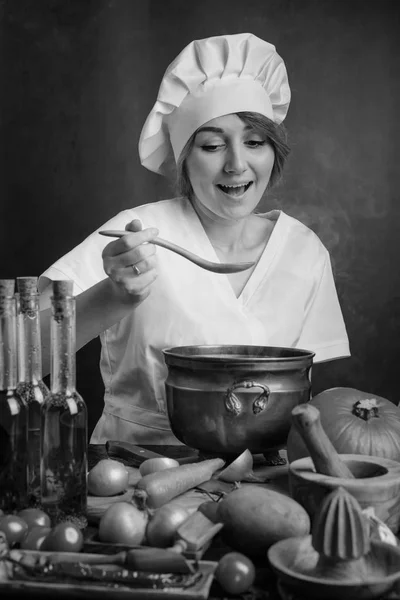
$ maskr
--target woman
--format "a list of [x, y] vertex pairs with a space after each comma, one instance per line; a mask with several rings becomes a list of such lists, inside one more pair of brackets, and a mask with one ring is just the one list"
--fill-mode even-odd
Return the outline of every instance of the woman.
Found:
[[[49, 312], [50, 279], [73, 279], [77, 298], [77, 348], [99, 334], [102, 342], [101, 370], [105, 386], [105, 408], [90, 441], [101, 444], [111, 438], [142, 444], [177, 444], [166, 415], [164, 383], [167, 373], [161, 350], [167, 347], [194, 344], [249, 344], [299, 347], [314, 351], [316, 363], [349, 355], [348, 340], [334, 284], [328, 252], [313, 232], [278, 209], [260, 215], [255, 211], [265, 191], [279, 179], [289, 151], [281, 123], [291, 100], [285, 65], [273, 46], [249, 33], [208, 38], [190, 43], [168, 68], [162, 80], [158, 98], [144, 125], [138, 147], [143, 166], [165, 175], [173, 155], [180, 192], [179, 197], [125, 210], [98, 229], [125, 229], [131, 233], [111, 242], [95, 232], [51, 267], [41, 277], [43, 320]], [[225, 262], [255, 261], [253, 269], [227, 276], [208, 272], [165, 249], [156, 250], [151, 241], [158, 235], [210, 260]]]

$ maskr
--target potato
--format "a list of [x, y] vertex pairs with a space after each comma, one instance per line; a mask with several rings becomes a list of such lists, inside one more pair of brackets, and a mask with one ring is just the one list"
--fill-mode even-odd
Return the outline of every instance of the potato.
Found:
[[273, 544], [282, 539], [308, 535], [310, 531], [310, 518], [304, 508], [297, 502], [284, 494], [256, 485], [246, 484], [228, 494], [223, 500], [218, 503], [217, 519], [225, 525], [221, 532], [223, 540], [234, 549], [250, 556], [265, 556], [266, 550]]

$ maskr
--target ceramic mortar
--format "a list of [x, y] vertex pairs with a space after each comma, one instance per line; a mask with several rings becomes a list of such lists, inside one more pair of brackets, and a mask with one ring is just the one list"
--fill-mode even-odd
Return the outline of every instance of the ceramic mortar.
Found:
[[400, 527], [400, 463], [389, 459], [364, 455], [350, 454], [339, 454], [340, 458], [348, 467], [356, 478], [352, 479], [328, 476], [316, 472], [311, 458], [307, 457], [295, 460], [289, 465], [289, 494], [305, 508], [312, 519], [321, 504], [323, 497], [337, 487], [342, 486], [357, 499], [362, 509], [373, 507], [377, 517], [387, 524], [393, 533], [397, 534]]

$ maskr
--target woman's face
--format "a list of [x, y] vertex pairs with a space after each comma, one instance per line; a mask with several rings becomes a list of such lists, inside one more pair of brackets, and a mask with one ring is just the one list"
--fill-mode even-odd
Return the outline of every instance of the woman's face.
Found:
[[274, 162], [274, 150], [264, 135], [247, 125], [234, 113], [210, 120], [197, 131], [192, 149], [186, 160], [187, 171], [193, 190], [193, 202], [198, 211], [213, 218], [235, 220], [243, 218], [252, 213], [257, 206], [269, 182]]

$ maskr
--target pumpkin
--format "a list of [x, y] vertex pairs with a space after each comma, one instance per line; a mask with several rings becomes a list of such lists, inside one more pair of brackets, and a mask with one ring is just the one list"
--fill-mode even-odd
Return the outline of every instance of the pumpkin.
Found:
[[[319, 409], [322, 426], [339, 454], [358, 454], [381, 457], [400, 461], [400, 409], [387, 399], [352, 388], [339, 387], [326, 390], [315, 396], [310, 403]], [[289, 462], [308, 456], [309, 452], [296, 429], [293, 425], [290, 430], [287, 442], [287, 452]]]

